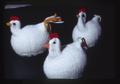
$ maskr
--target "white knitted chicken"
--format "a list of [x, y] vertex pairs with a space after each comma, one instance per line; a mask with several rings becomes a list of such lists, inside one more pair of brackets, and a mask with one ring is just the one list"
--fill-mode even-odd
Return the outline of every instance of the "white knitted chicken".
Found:
[[84, 11], [80, 11], [79, 15], [78, 16], [78, 21], [76, 25], [73, 30], [72, 37], [74, 42], [77, 38], [82, 37], [84, 37], [88, 46], [89, 47], [93, 47], [95, 45], [101, 34], [101, 27], [99, 23], [100, 21], [101, 23], [101, 17], [98, 15], [94, 15], [94, 17], [90, 20], [87, 22], [86, 21], [86, 13]]
[[82, 43], [84, 38], [80, 38], [74, 42], [70, 44], [69, 44], [65, 47], [63, 51], [61, 51], [61, 47], [60, 43], [61, 44], [59, 39], [58, 38], [54, 38], [50, 40], [49, 43], [49, 53], [44, 62], [43, 68], [44, 72], [48, 79], [77, 79], [81, 77], [82, 75], [82, 73], [86, 64], [86, 54], [81, 46]]
[[62, 21], [60, 17], [58, 17], [55, 15], [48, 17], [42, 22], [34, 25], [28, 25], [22, 28], [21, 29], [21, 24], [19, 18], [17, 16], [13, 16], [10, 18], [10, 22], [6, 24], [10, 26], [11, 34], [12, 32], [11, 41], [11, 45], [13, 49], [17, 54], [21, 56], [25, 56], [29, 57], [39, 55], [37, 54], [44, 53], [42, 52], [46, 49], [43, 48], [43, 46], [47, 41], [48, 43], [48, 38], [49, 34], [47, 30], [49, 26], [49, 22], [53, 23], [56, 22], [60, 22]]

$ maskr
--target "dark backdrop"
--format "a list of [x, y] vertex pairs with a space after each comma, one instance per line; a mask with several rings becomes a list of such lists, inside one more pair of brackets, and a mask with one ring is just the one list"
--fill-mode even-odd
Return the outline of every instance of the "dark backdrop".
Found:
[[63, 45], [72, 42], [72, 34], [71, 34], [73, 29], [76, 24], [77, 20], [76, 15], [81, 7], [83, 7], [87, 8], [87, 20], [90, 20], [93, 16], [93, 14], [97, 14], [101, 15], [102, 19], [101, 25], [102, 27], [102, 34], [97, 44], [92, 48], [88, 49], [87, 54], [87, 65], [84, 73], [82, 79], [111, 79], [115, 78], [115, 55], [114, 50], [115, 44], [114, 40], [116, 39], [114, 37], [115, 23], [116, 6], [114, 2], [106, 2], [102, 0], [76, 0], [65, 2], [57, 1], [49, 1], [45, 2], [30, 0], [23, 0], [19, 1], [15, 0], [11, 0], [11, 2], [6, 1], [5, 0], [3, 4], [10, 3], [31, 3], [32, 5], [31, 7], [21, 8], [9, 10], [3, 10], [3, 15], [0, 16], [4, 19], [1, 22], [3, 27], [1, 28], [0, 29], [0, 35], [2, 39], [0, 44], [1, 48], [1, 66], [0, 70], [2, 77], [1, 75], [2, 78], [15, 79], [32, 79], [46, 78], [43, 72], [42, 66], [45, 58], [48, 53], [47, 51], [43, 53], [43, 54], [28, 58], [29, 57], [21, 57], [16, 54], [15, 53], [12, 48], [10, 44], [10, 40], [11, 34], [9, 28], [4, 25], [8, 20], [11, 15], [17, 15], [21, 17], [21, 19], [22, 27], [29, 24], [33, 24], [41, 22], [48, 16], [52, 15], [56, 13], [62, 17], [64, 19], [65, 23], [60, 25], [58, 24], [52, 24], [53, 30], [53, 32], [58, 32], [60, 35], [60, 39]]

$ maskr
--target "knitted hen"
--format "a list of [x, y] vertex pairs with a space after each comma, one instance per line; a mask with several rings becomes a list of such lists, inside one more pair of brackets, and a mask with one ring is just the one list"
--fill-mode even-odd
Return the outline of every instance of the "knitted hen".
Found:
[[39, 54], [44, 53], [42, 52], [46, 49], [43, 48], [43, 46], [47, 41], [48, 43], [49, 36], [49, 32], [47, 31], [49, 28], [50, 23], [62, 22], [61, 21], [61, 17], [58, 17], [55, 15], [48, 17], [42, 22], [37, 24], [29, 25], [27, 25], [22, 28], [21, 29], [21, 24], [20, 20], [18, 16], [14, 16], [10, 17], [10, 21], [6, 24], [9, 26], [10, 26], [11, 34], [12, 32], [11, 39], [11, 45], [16, 54], [20, 55], [21, 56], [25, 56], [29, 57], [38, 55]]

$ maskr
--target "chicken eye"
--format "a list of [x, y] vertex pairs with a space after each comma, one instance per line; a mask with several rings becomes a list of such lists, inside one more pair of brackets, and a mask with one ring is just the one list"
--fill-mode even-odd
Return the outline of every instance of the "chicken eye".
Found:
[[98, 18], [99, 23], [101, 20], [101, 18]]
[[55, 40], [53, 43], [54, 44], [56, 44]]
[[13, 23], [13, 25], [16, 25], [16, 23]]
[[83, 17], [85, 17], [84, 13], [82, 16]]
[[85, 42], [85, 40], [86, 39], [82, 38], [82, 42]]

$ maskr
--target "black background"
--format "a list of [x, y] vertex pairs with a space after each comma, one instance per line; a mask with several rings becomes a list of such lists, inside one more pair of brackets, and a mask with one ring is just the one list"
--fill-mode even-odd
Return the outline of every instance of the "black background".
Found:
[[11, 34], [9, 28], [4, 25], [9, 19], [10, 15], [15, 15], [20, 16], [22, 25], [22, 27], [29, 24], [33, 24], [41, 22], [48, 16], [52, 15], [56, 13], [62, 17], [64, 19], [65, 23], [60, 25], [61, 24], [52, 24], [53, 29], [53, 32], [58, 32], [60, 35], [60, 39], [63, 45], [72, 42], [72, 34], [71, 34], [73, 29], [76, 24], [77, 20], [76, 15], [78, 12], [80, 8], [85, 7], [87, 10], [87, 20], [89, 20], [94, 16], [92, 15], [97, 14], [101, 15], [102, 19], [101, 25], [102, 27], [102, 34], [97, 44], [92, 48], [88, 49], [87, 54], [87, 65], [84, 73], [82, 79], [114, 79], [116, 75], [115, 64], [115, 51], [114, 53], [115, 47], [115, 27], [116, 5], [113, 1], [106, 2], [102, 0], [75, 0], [66, 2], [62, 1], [52, 0], [54, 1], [45, 1], [23, 0], [19, 1], [15, 0], [11, 0], [11, 2], [6, 0], [3, 3], [4, 6], [6, 3], [31, 3], [32, 5], [31, 7], [21, 8], [9, 10], [3, 10], [1, 17], [2, 17], [1, 22], [3, 27], [1, 28], [0, 29], [0, 35], [2, 39], [0, 44], [1, 48], [1, 66], [0, 70], [1, 78], [10, 79], [46, 79], [46, 78], [43, 72], [42, 67], [44, 60], [48, 52], [47, 51], [41, 55], [38, 55], [34, 57], [29, 58], [27, 57], [21, 57], [16, 54], [15, 53], [12, 48], [10, 44], [10, 40]]

